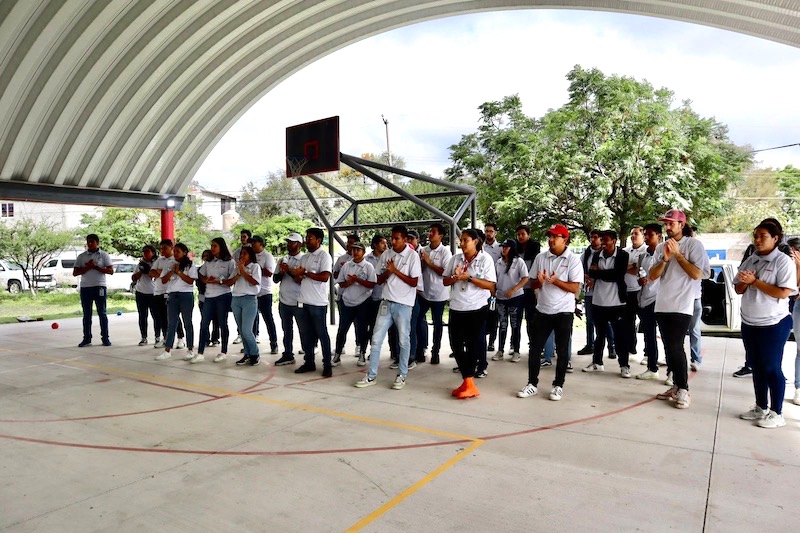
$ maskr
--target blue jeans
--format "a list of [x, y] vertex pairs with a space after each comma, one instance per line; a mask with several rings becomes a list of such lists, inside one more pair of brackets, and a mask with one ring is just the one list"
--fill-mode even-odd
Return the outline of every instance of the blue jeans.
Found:
[[655, 316], [655, 301], [649, 305], [640, 309], [640, 317], [642, 325], [645, 345], [645, 350], [647, 354], [648, 370], [654, 372], [658, 372], [658, 355], [657, 332], [657, 324]]
[[370, 351], [368, 376], [371, 380], [377, 377], [381, 347], [391, 326], [395, 325], [398, 331], [399, 358], [399, 375], [407, 376], [410, 351], [410, 336], [411, 316], [413, 307], [390, 301], [385, 301], [380, 305], [386, 305], [386, 314], [379, 312], [373, 332]]
[[692, 318], [689, 328], [691, 359], [692, 362], [702, 363], [701, 344], [701, 323], [702, 307], [701, 298], [694, 299], [694, 306]]
[[793, 324], [797, 349], [795, 360], [795, 373], [794, 384], [795, 388], [800, 389], [800, 328], [796, 327], [800, 324], [800, 307], [796, 301], [793, 310]]
[[281, 323], [283, 332], [283, 337], [284, 351], [282, 355], [286, 357], [294, 357], [293, 346], [293, 321], [298, 324], [298, 329], [300, 322], [302, 309], [294, 305], [289, 305], [279, 302], [279, 315], [281, 319]]
[[83, 340], [91, 341], [92, 337], [92, 309], [93, 305], [96, 307], [101, 329], [101, 338], [104, 340], [108, 339], [108, 320], [106, 307], [107, 295], [106, 287], [82, 287], [80, 290], [80, 297], [83, 313]]
[[301, 310], [301, 319], [298, 325], [299, 327], [302, 347], [305, 353], [304, 356], [305, 364], [315, 366], [315, 360], [314, 351], [318, 341], [322, 350], [323, 367], [328, 369], [331, 365], [331, 344], [326, 324], [327, 306], [317, 306], [304, 304]]
[[[431, 356], [438, 356], [440, 352], [442, 336], [443, 336], [443, 314], [446, 301], [430, 301], [420, 297], [420, 314], [423, 322], [428, 311], [430, 309], [433, 325], [433, 342], [431, 352]], [[427, 331], [427, 324], [424, 325]]]
[[[260, 313], [266, 325], [270, 342], [270, 347], [275, 350], [278, 346], [276, 325], [274, 320], [272, 306], [273, 298], [272, 294], [257, 296], [257, 305], [258, 313]], [[259, 336], [259, 321], [257, 315], [253, 323], [253, 332], [255, 336]]]
[[505, 344], [509, 322], [511, 327], [511, 334], [509, 348], [512, 353], [520, 351], [520, 342], [521, 336], [523, 296], [522, 295], [511, 299], [503, 300], [498, 299], [497, 304], [499, 332], [498, 351], [504, 351]]
[[202, 354], [208, 343], [209, 331], [209, 324], [215, 319], [221, 330], [221, 353], [227, 353], [229, 336], [228, 319], [228, 312], [231, 307], [232, 297], [231, 293], [227, 293], [216, 297], [206, 298], [201, 309], [201, 322], [199, 340], [198, 353]]
[[257, 319], [258, 309], [258, 304], [256, 295], [233, 296], [231, 307], [235, 321], [240, 332], [244, 349], [244, 355], [254, 359], [260, 355], [253, 331], [253, 322]]
[[792, 316], [787, 316], [776, 325], [759, 327], [742, 324], [742, 336], [743, 342], [750, 355], [753, 365], [753, 381], [756, 403], [762, 409], [771, 408], [776, 414], [781, 414], [785, 391], [785, 377], [782, 371], [781, 363], [784, 351], [784, 347], [792, 327]]
[[187, 349], [193, 350], [193, 331], [192, 314], [194, 303], [194, 294], [189, 292], [175, 292], [169, 294], [167, 301], [168, 319], [168, 328], [167, 337], [165, 343], [166, 348], [172, 349], [177, 329], [179, 325], [179, 316], [183, 317], [183, 325], [185, 329]]

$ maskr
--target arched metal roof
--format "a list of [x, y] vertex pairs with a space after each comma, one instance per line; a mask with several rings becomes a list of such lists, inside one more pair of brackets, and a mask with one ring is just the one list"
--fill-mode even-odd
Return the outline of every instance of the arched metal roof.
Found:
[[612, 11], [673, 19], [726, 29], [800, 47], [800, 0], [639, 0], [291, 0], [277, 1], [231, 0], [1, 0], [0, 5], [0, 197], [129, 206], [163, 207], [166, 197], [180, 197], [205, 157], [233, 123], [267, 92], [296, 71], [337, 49], [375, 34], [425, 20], [468, 13], [525, 8], [561, 8]]

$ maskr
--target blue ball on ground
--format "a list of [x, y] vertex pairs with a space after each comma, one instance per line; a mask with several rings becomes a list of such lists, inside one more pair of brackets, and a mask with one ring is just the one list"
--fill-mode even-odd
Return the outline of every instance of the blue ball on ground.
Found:
[[123, 314], [122, 311], [117, 311], [117, 316], [121, 316]]

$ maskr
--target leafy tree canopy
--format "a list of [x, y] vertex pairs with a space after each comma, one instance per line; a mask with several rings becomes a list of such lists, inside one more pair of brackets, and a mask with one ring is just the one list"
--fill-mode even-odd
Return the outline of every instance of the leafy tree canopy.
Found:
[[31, 293], [35, 294], [36, 286], [34, 273], [40, 270], [48, 259], [77, 240], [75, 234], [70, 231], [61, 230], [56, 223], [46, 220], [35, 224], [31, 219], [24, 218], [12, 225], [0, 225], [0, 256], [5, 258], [21, 266], [23, 275], [30, 288]]

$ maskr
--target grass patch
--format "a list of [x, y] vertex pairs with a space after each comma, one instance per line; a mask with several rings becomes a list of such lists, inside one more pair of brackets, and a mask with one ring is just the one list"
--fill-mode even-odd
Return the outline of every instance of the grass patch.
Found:
[[[16, 317], [25, 316], [47, 320], [78, 317], [82, 316], [80, 296], [74, 289], [70, 290], [47, 292], [39, 292], [35, 298], [28, 294], [18, 294], [14, 295], [4, 292], [0, 293], [0, 324], [17, 323]], [[136, 311], [135, 297], [129, 293], [115, 292], [109, 295], [107, 302], [107, 314], [114, 314], [119, 311], [126, 312]]]

